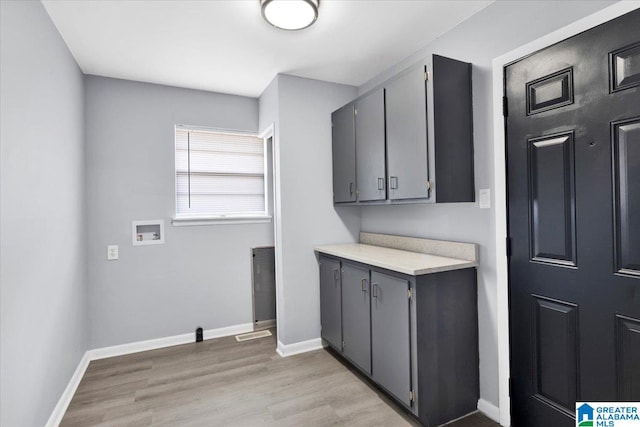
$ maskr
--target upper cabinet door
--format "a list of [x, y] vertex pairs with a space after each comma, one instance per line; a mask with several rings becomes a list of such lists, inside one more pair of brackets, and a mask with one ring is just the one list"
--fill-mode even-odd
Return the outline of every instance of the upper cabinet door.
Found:
[[429, 182], [427, 139], [427, 110], [425, 68], [422, 64], [409, 70], [386, 86], [386, 109], [388, 180], [387, 185], [390, 200], [420, 199], [429, 198]]
[[349, 202], [356, 202], [355, 136], [354, 115], [354, 105], [351, 103], [332, 113], [332, 143], [334, 203]]
[[356, 163], [358, 191], [358, 201], [365, 201], [386, 200], [385, 146], [384, 90], [380, 89], [356, 101], [356, 112], [355, 116], [356, 130]]

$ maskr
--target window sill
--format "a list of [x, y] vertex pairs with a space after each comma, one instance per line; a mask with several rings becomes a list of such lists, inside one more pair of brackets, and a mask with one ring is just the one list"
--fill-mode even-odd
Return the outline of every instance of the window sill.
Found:
[[271, 222], [272, 218], [271, 216], [236, 216], [224, 217], [207, 217], [177, 218], [172, 218], [172, 226], [192, 226], [211, 225], [234, 224], [250, 224], [267, 223]]

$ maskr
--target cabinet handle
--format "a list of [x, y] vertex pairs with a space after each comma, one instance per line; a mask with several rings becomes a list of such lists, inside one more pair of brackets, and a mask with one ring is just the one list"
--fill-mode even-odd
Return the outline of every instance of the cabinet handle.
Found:
[[391, 176], [390, 179], [390, 189], [397, 189], [398, 187], [398, 178], [395, 176]]
[[339, 278], [339, 269], [335, 269], [333, 270], [334, 278], [334, 284], [338, 282]]
[[372, 285], [372, 296], [373, 298], [377, 298], [378, 297], [377, 290], [378, 284], [374, 283]]
[[350, 182], [349, 185], [349, 191], [350, 195], [353, 195], [353, 182]]
[[366, 293], [367, 289], [367, 279], [365, 278], [363, 278], [361, 282], [362, 285], [361, 290]]
[[384, 178], [378, 178], [378, 190], [384, 190], [385, 185], [385, 181]]

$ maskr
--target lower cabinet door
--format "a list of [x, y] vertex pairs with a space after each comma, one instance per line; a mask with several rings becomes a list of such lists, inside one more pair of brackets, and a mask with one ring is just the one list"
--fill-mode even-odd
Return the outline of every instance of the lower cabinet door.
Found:
[[341, 329], [342, 320], [341, 317], [341, 285], [340, 262], [334, 259], [325, 257], [320, 257], [320, 283], [321, 327], [321, 337], [340, 352], [341, 348], [342, 334]]
[[389, 392], [408, 406], [411, 406], [410, 392], [411, 388], [410, 339], [409, 295], [409, 281], [377, 272], [371, 272], [371, 307], [372, 361], [372, 378]]
[[343, 342], [343, 354], [366, 373], [371, 374], [371, 341], [370, 294], [369, 269], [343, 262], [342, 274]]

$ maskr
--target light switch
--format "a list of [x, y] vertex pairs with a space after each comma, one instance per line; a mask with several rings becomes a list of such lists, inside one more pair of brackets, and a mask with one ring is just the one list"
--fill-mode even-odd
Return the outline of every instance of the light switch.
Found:
[[108, 245], [107, 248], [107, 260], [118, 260], [119, 258], [119, 250], [118, 245]]
[[480, 189], [479, 192], [479, 207], [482, 209], [489, 209], [491, 206], [491, 196], [490, 189]]

